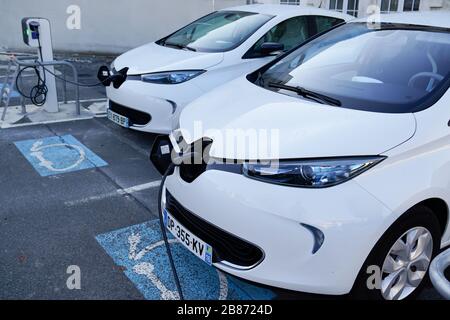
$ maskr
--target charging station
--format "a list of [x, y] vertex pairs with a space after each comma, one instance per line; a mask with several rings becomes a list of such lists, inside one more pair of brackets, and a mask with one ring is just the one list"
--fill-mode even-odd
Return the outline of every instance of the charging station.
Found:
[[[43, 63], [53, 61], [53, 51], [50, 21], [44, 18], [34, 17], [26, 17], [22, 19], [22, 31], [24, 43], [33, 48], [37, 48], [39, 60]], [[48, 72], [43, 68], [40, 68], [40, 73], [42, 78], [45, 79], [45, 84], [47, 88], [45, 104], [43, 106], [45, 111], [51, 113], [55, 113], [59, 111], [57, 94], [55, 77], [54, 76], [54, 66], [47, 66]]]
[[[0, 128], [7, 128], [28, 123], [33, 124], [60, 121], [90, 119], [94, 117], [106, 115], [106, 99], [90, 99], [83, 101], [86, 103], [92, 101], [92, 104], [82, 108], [80, 98], [80, 87], [93, 87], [112, 84], [117, 88], [126, 80], [127, 67], [114, 74], [110, 74], [109, 69], [103, 65], [98, 74], [103, 75], [102, 70], [106, 69], [106, 78], [95, 83], [82, 83], [78, 81], [78, 72], [73, 62], [62, 60], [54, 60], [51, 27], [50, 21], [46, 18], [34, 17], [21, 18], [22, 40], [28, 46], [36, 49], [36, 53], [0, 52], [0, 56], [6, 56], [8, 63], [5, 76], [0, 85]], [[75, 101], [67, 101], [67, 85], [73, 85], [75, 96]], [[56, 80], [62, 81], [62, 102], [58, 101], [58, 95]], [[20, 100], [20, 106], [11, 106], [10, 102], [15, 93]], [[73, 78], [67, 80], [67, 70]], [[32, 104], [26, 104], [29, 100]]]

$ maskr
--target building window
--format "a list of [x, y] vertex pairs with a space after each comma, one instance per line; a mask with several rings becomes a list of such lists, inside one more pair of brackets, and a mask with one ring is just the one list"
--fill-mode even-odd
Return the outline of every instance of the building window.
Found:
[[403, 11], [419, 11], [420, 1], [421, 0], [404, 0], [403, 9]]
[[351, 15], [355, 17], [359, 16], [358, 15], [359, 5], [359, 0], [348, 0], [347, 10], [347, 14]]
[[280, 0], [280, 4], [293, 5], [300, 5], [300, 0]]
[[398, 0], [381, 0], [381, 4], [380, 9], [381, 13], [386, 13], [397, 12], [398, 10], [398, 4], [399, 6]]
[[380, 12], [383, 13], [399, 12], [406, 11], [419, 11], [420, 4], [420, 0], [381, 0], [379, 1], [380, 5]]
[[341, 12], [346, 13], [355, 17], [359, 16], [358, 15], [359, 5], [359, 0], [330, 0], [329, 7], [330, 10], [338, 11]]
[[343, 12], [343, 1], [345, 0], [330, 0], [330, 4], [329, 9], [331, 10], [340, 11], [338, 12]]

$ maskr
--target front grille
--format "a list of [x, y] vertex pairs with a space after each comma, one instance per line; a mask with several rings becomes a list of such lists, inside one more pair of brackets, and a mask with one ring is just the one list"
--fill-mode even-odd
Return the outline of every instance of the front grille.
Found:
[[252, 244], [237, 237], [211, 224], [200, 218], [186, 209], [166, 190], [166, 208], [176, 220], [201, 239], [213, 247], [213, 262], [227, 262], [239, 267], [246, 268], [255, 266], [262, 261], [264, 255], [261, 249]]
[[126, 117], [131, 121], [130, 125], [144, 125], [148, 124], [151, 120], [151, 116], [149, 114], [133, 109], [124, 106], [114, 102], [110, 100], [109, 103], [109, 109], [114, 112]]

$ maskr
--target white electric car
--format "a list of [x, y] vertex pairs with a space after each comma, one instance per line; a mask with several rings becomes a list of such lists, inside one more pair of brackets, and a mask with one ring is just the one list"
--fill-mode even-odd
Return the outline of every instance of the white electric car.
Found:
[[279, 5], [249, 5], [214, 12], [190, 24], [178, 31], [160, 40], [130, 51], [118, 57], [113, 63], [112, 73], [128, 67], [128, 80], [117, 89], [112, 86], [107, 87], [107, 96], [109, 100], [109, 118], [119, 124], [136, 130], [159, 133], [168, 133], [178, 126], [179, 113], [186, 105], [206, 92], [233, 79], [251, 72], [274, 59], [276, 54], [293, 48], [307, 39], [353, 17], [337, 12], [306, 7]]
[[450, 17], [448, 13], [397, 14], [382, 16], [380, 23], [355, 20], [323, 34], [247, 76], [236, 79], [206, 94], [185, 108], [180, 118], [180, 127], [171, 138], [174, 150], [188, 156], [193, 142], [202, 141], [199, 147], [208, 163], [196, 164], [182, 163], [166, 178], [161, 200], [168, 229], [199, 257], [228, 273], [259, 283], [305, 292], [335, 295], [358, 293], [357, 297], [395, 299], [413, 297], [423, 286], [430, 260], [442, 248], [450, 244], [449, 214], [450, 194]]

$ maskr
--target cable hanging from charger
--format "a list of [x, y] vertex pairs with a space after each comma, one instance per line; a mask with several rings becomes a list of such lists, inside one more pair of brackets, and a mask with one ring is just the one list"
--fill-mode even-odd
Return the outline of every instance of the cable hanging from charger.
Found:
[[[44, 105], [46, 101], [48, 92], [48, 88], [46, 84], [46, 77], [44, 72], [42, 77], [41, 74], [37, 67], [28, 66], [20, 69], [15, 80], [15, 86], [17, 91], [24, 97], [30, 99], [33, 104], [39, 107]], [[37, 84], [33, 86], [28, 94], [24, 93], [19, 84], [19, 80], [21, 77], [22, 73], [29, 69], [33, 69], [37, 77]]]
[[169, 260], [170, 267], [171, 267], [176, 286], [179, 296], [180, 300], [184, 300], [181, 284], [179, 279], [178, 274], [174, 261], [167, 235], [167, 231], [164, 222], [162, 210], [162, 206], [161, 202], [165, 183], [166, 179], [170, 172], [174, 169], [175, 165], [174, 163], [171, 163], [165, 172], [162, 178], [161, 183], [158, 194], [158, 209], [160, 226], [162, 233], [164, 242]]
[[[46, 101], [48, 92], [48, 88], [46, 84], [46, 76], [45, 71], [41, 73], [36, 66], [28, 66], [19, 70], [16, 77], [15, 82], [15, 86], [17, 91], [24, 97], [30, 99], [33, 104], [37, 106], [43, 106]], [[24, 93], [22, 89], [20, 88], [19, 84], [19, 80], [21, 77], [23, 72], [30, 69], [34, 70], [37, 78], [37, 84], [33, 86], [28, 94]], [[41, 45], [38, 30], [37, 32], [37, 38], [39, 46], [39, 52], [42, 60], [42, 47]]]
[[[15, 86], [20, 95], [26, 98], [31, 100], [34, 105], [39, 107], [44, 105], [47, 99], [48, 89], [46, 82], [46, 72], [52, 75], [56, 78], [67, 83], [81, 87], [93, 87], [103, 85], [108, 81], [108, 79], [95, 83], [90, 84], [86, 84], [78, 82], [68, 80], [58, 75], [44, 65], [44, 61], [42, 59], [42, 48], [40, 40], [39, 33], [37, 32], [37, 37], [39, 53], [40, 53], [41, 61], [35, 59], [36, 66], [27, 66], [20, 69], [17, 74], [15, 81]], [[33, 70], [37, 78], [37, 83], [30, 89], [29, 93], [25, 93], [19, 84], [19, 79], [22, 79], [22, 74], [27, 70]], [[42, 72], [38, 69], [41, 68]]]
[[40, 62], [38, 61], [36, 61], [40, 66], [42, 68], [47, 72], [54, 76], [56, 78], [67, 83], [75, 85], [81, 87], [94, 87], [104, 85], [104, 84], [108, 79], [103, 80], [105, 81], [101, 81], [94, 83], [90, 84], [86, 84], [78, 82], [68, 80], [60, 76], [53, 72]]
[[[52, 75], [56, 78], [67, 83], [75, 85], [81, 87], [93, 87], [103, 85], [107, 80], [91, 84], [86, 84], [68, 80], [61, 77], [43, 65], [39, 60], [34, 61], [39, 65], [37, 66], [27, 66], [20, 69], [17, 75], [15, 82], [15, 86], [17, 91], [24, 97], [31, 100], [32, 103], [37, 106], [42, 106], [45, 104], [48, 92], [48, 88], [46, 84], [46, 72]], [[21, 79], [23, 73], [27, 70], [32, 70], [35, 72], [37, 79], [37, 83], [31, 89], [29, 93], [25, 93], [19, 84], [19, 79]], [[43, 69], [42, 74], [39, 69], [39, 68]]]

